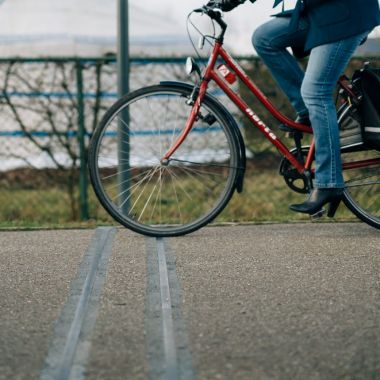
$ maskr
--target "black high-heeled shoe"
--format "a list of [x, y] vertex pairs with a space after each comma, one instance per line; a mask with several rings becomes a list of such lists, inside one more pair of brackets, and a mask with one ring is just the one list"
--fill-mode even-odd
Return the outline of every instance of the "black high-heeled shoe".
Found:
[[343, 188], [324, 188], [322, 189], [313, 189], [310, 194], [308, 199], [303, 203], [290, 205], [289, 207], [292, 211], [314, 215], [320, 215], [324, 213], [323, 206], [329, 203], [329, 208], [327, 213], [328, 217], [334, 217], [338, 207], [342, 199], [343, 193]]

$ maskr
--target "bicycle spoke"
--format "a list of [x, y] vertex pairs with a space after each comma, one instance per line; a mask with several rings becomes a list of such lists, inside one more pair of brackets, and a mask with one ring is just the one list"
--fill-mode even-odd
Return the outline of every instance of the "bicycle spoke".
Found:
[[[114, 157], [100, 155], [97, 157], [111, 160], [117, 160], [125, 162], [129, 162], [131, 161], [130, 159], [120, 158], [119, 157], [115, 155]], [[118, 152], [123, 153], [127, 155], [129, 155], [132, 153], [121, 149], [119, 149]], [[141, 156], [137, 156], [134, 154], [133, 153], [134, 158], [144, 158], [144, 156], [142, 154]]]
[[[151, 215], [150, 216], [150, 220], [153, 220], [153, 216], [157, 205], [158, 200], [160, 196], [160, 192], [162, 191], [162, 170], [160, 170], [159, 177], [159, 191], [158, 189], [157, 194], [154, 205], [152, 209]], [[161, 223], [161, 218], [160, 220], [160, 225]]]
[[210, 177], [210, 175], [201, 173], [195, 170], [193, 170], [190, 168], [186, 168], [181, 167], [182, 170], [186, 172], [186, 171], [190, 171], [194, 176], [198, 176], [199, 178], [203, 178], [206, 180], [211, 181], [214, 185], [215, 186], [219, 186], [220, 184], [220, 182], [215, 180], [215, 179]]
[[[188, 193], [183, 187], [182, 185], [178, 185], [182, 188], [182, 190], [191, 201], [193, 200], [193, 196], [192, 198]], [[173, 177], [178, 178], [170, 169], [171, 168], [167, 168], [167, 171], [170, 172], [171, 176], [175, 176]]]
[[[110, 210], [112, 216], [117, 215], [117, 220], [135, 230], [149, 231], [154, 236], [154, 231], [160, 231], [161, 236], [167, 236], [176, 231], [185, 232], [207, 222], [207, 220], [215, 217], [225, 206], [232, 193], [239, 160], [237, 148], [227, 120], [221, 110], [213, 104], [207, 106], [207, 100], [201, 105], [201, 114], [213, 116], [218, 121], [211, 126], [200, 118], [196, 118], [192, 129], [178, 149], [175, 158], [171, 158], [166, 166], [161, 161], [162, 156], [174, 143], [184, 128], [193, 107], [185, 102], [190, 94], [179, 89], [160, 90], [166, 87], [158, 85], [147, 91], [140, 90], [133, 96], [127, 97], [118, 103], [109, 120], [103, 123], [101, 132], [95, 131], [96, 148], [91, 150], [93, 164], [90, 172], [97, 170], [97, 176], [90, 175], [97, 184], [97, 195], [104, 194], [100, 199], [106, 210]], [[128, 120], [124, 117], [124, 113], [130, 116]]]
[[[150, 178], [151, 172], [154, 170], [152, 169], [148, 171], [150, 172], [146, 174], [143, 179], [139, 181], [135, 184], [131, 186], [127, 189], [125, 190], [116, 197], [116, 199], [120, 198], [120, 196], [121, 196], [133, 189], [133, 190], [129, 196], [124, 202], [122, 205], [124, 205], [125, 202], [128, 201], [133, 194], [134, 192], [140, 184], [142, 184], [149, 176]], [[120, 185], [119, 183], [118, 186]], [[126, 181], [128, 181], [127, 179]]]
[[[211, 179], [209, 175], [214, 176], [224, 177], [224, 174], [207, 171], [198, 170], [194, 168], [190, 167], [180, 167], [185, 170], [189, 170], [193, 172], [200, 174], [198, 175], [203, 175], [203, 176]], [[212, 179], [213, 181], [217, 182], [216, 180]]]
[[211, 194], [213, 193], [213, 190], [207, 186], [202, 183], [196, 176], [191, 173], [190, 173], [182, 168], [183, 167], [178, 167], [181, 169], [190, 177], [193, 179], [194, 179], [199, 183]]
[[[380, 184], [380, 167], [376, 162], [379, 156], [379, 152], [371, 150], [365, 150], [361, 151], [355, 151], [342, 154], [342, 163], [351, 166], [348, 170], [343, 171], [346, 189], [346, 205], [355, 215], [365, 222], [380, 229], [380, 200], [379, 196]], [[367, 163], [367, 167], [363, 166]], [[355, 164], [359, 166], [355, 168]]]
[[[124, 142], [125, 144], [130, 145], [130, 139], [134, 137], [134, 136], [130, 134], [130, 132], [127, 133], [124, 129], [121, 129], [121, 133], [123, 133], [128, 138], [125, 140], [129, 142]], [[151, 147], [150, 148], [151, 152], [157, 156], [162, 157], [162, 154], [159, 152], [158, 152]], [[126, 123], [121, 119], [120, 119], [128, 129], [129, 131], [130, 129], [130, 128], [128, 124]], [[119, 116], [116, 117], [119, 118]]]
[[[117, 182], [116, 184], [107, 187], [108, 190], [112, 190], [119, 187], [123, 184], [132, 181], [132, 178], [128, 178], [121, 182]], [[146, 175], [149, 175], [149, 172], [154, 169], [149, 169], [140, 174], [136, 177], [133, 177], [133, 180], [135, 180], [138, 178], [144, 176], [147, 172], [148, 174]], [[124, 191], [128, 191], [130, 190], [139, 184], [140, 182], [137, 183], [132, 185], [127, 189]], [[119, 194], [119, 196], [123, 195], [124, 194]], [[143, 180], [141, 181], [144, 181], [144, 177]], [[119, 174], [118, 172], [117, 174]]]
[[[131, 168], [121, 171], [117, 171], [116, 173], [103, 177], [100, 178], [103, 180], [104, 180], [112, 178], [121, 174], [123, 174], [129, 172], [133, 170], [135, 170], [135, 168]], [[119, 165], [114, 166], [116, 167]], [[109, 169], [108, 167], [107, 169]]]
[[[118, 158], [116, 157], [112, 157], [99, 155], [98, 158], [101, 158], [107, 160], [113, 161], [117, 160], [125, 162], [129, 162], [131, 160]], [[119, 164], [116, 164], [112, 166], [116, 166]]]
[[129, 213], [131, 213], [143, 194], [147, 186], [150, 182], [156, 172], [159, 168], [160, 167], [156, 167], [154, 171], [151, 174], [148, 180], [145, 184], [144, 187], [134, 203], [132, 207], [129, 211]]
[[232, 166], [224, 165], [209, 163], [207, 163], [207, 164], [190, 161], [182, 160], [172, 158], [171, 157], [169, 161], [173, 161], [183, 163], [187, 163], [192, 165], [207, 166], [214, 166], [222, 168], [237, 169], [241, 169], [240, 167], [236, 167]]
[[183, 222], [183, 221], [180, 205], [177, 192], [176, 189], [173, 178], [173, 176], [171, 176], [171, 180], [175, 195], [177, 203], [178, 209], [179, 214], [181, 223]]
[[[176, 127], [179, 123], [179, 114], [177, 114], [176, 121], [174, 125], [171, 141], [171, 144], [169, 145], [173, 146], [175, 140], [174, 140], [176, 133]], [[179, 99], [178, 97], [178, 104], [181, 100], [180, 97]], [[179, 107], [179, 104], [178, 105]]]
[[152, 109], [150, 102], [149, 103], [148, 98], [145, 98], [146, 101], [151, 114], [150, 120], [152, 120], [155, 128], [158, 133], [160, 134], [161, 129], [157, 122], [156, 123], [155, 113]]
[[[156, 183], [149, 197], [144, 206], [142, 211], [139, 216], [138, 221], [140, 221], [142, 216], [144, 213], [148, 204], [149, 204], [151, 198], [154, 193], [155, 190], [157, 186], [157, 183]], [[161, 168], [158, 169], [161, 171]]]

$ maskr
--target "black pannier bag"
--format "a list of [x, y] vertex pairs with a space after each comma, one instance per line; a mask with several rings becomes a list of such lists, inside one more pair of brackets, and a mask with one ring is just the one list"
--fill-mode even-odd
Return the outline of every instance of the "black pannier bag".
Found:
[[358, 88], [362, 96], [358, 108], [361, 116], [362, 122], [363, 142], [368, 147], [380, 150], [380, 69], [369, 67], [367, 64], [364, 69], [355, 72], [353, 78], [353, 83], [356, 88]]

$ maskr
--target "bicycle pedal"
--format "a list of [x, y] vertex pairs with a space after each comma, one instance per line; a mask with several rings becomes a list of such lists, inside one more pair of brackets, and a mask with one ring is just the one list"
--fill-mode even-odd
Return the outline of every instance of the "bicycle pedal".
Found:
[[294, 132], [286, 132], [285, 134], [285, 138], [291, 139], [289, 138], [294, 138]]
[[313, 222], [313, 220], [317, 220], [322, 217], [323, 217], [326, 212], [326, 211], [323, 207], [322, 209], [315, 213], [316, 214], [311, 214], [310, 217]]

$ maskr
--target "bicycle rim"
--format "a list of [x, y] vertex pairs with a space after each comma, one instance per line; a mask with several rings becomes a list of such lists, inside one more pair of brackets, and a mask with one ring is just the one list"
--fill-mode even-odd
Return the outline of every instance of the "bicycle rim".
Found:
[[162, 158], [184, 128], [192, 107], [187, 104], [189, 91], [162, 86], [153, 86], [148, 88], [136, 91], [115, 104], [106, 114], [96, 131], [90, 149], [90, 173], [95, 192], [103, 206], [118, 222], [139, 233], [151, 236], [177, 236], [191, 232], [208, 223], [222, 211], [234, 192], [239, 160], [237, 145], [228, 123], [218, 107], [206, 100], [202, 106], [197, 120], [185, 141], [167, 162], [162, 162]]
[[[376, 228], [380, 228], [380, 164], [370, 165], [363, 168], [355, 168], [343, 171], [346, 189], [344, 195], [344, 201], [346, 205], [359, 219]], [[375, 150], [365, 150], [363, 151], [355, 151], [346, 153], [342, 153], [342, 159], [344, 164], [366, 160], [380, 159], [380, 153]]]

